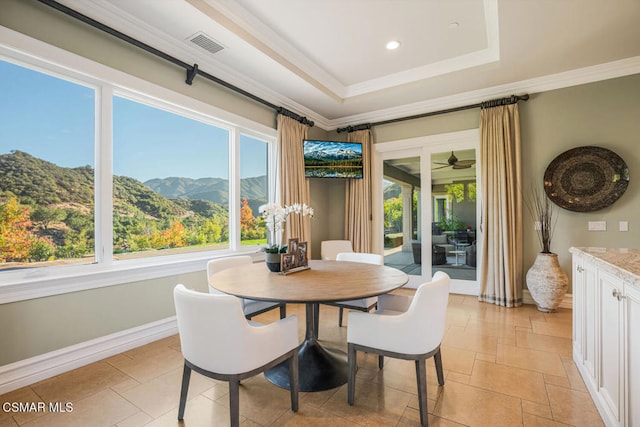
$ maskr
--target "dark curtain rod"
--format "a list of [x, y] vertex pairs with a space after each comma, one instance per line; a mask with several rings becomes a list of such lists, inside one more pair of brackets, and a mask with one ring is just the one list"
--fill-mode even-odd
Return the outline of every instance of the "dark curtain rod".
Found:
[[185, 83], [191, 85], [197, 74], [215, 83], [240, 94], [272, 109], [277, 113], [290, 117], [313, 128], [314, 122], [283, 107], [277, 106], [257, 96], [199, 69], [197, 64], [191, 65], [127, 35], [104, 24], [74, 10], [53, 0], [37, 0], [40, 2], [80, 21], [109, 34], [115, 37], [172, 63], [186, 69], [186, 78]]
[[470, 105], [452, 108], [399, 118], [372, 123], [361, 124], [337, 129], [338, 133], [345, 132], [352, 132], [361, 130], [370, 129], [374, 126], [382, 125], [421, 118], [438, 115], [454, 112], [477, 108], [484, 109], [504, 105], [514, 104], [521, 100], [526, 102], [529, 98], [529, 94], [519, 96], [517, 95], [513, 95], [509, 97], [492, 100]]

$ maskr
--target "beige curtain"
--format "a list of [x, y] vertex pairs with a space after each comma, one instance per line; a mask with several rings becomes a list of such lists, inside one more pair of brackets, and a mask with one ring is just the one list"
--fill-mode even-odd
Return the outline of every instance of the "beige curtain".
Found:
[[373, 141], [373, 135], [371, 130], [363, 130], [359, 131], [348, 133], [348, 142], [357, 142], [362, 143], [363, 161], [363, 179], [349, 179], [346, 183], [345, 224], [345, 238], [351, 241], [355, 252], [361, 252], [370, 253], [372, 249], [371, 237], [372, 223], [371, 188], [371, 156]]
[[482, 109], [480, 117], [480, 157], [482, 193], [481, 225], [484, 236], [482, 247], [482, 263], [479, 300], [507, 307], [516, 307], [522, 304], [522, 209], [521, 152], [518, 104], [508, 105]]
[[[310, 205], [309, 188], [308, 180], [305, 178], [303, 146], [302, 142], [307, 136], [308, 127], [294, 119], [283, 115], [278, 115], [277, 122], [278, 166], [279, 198], [282, 205], [291, 205], [295, 203]], [[289, 215], [285, 224], [284, 245], [287, 238], [298, 238], [300, 242], [307, 241], [308, 257], [311, 258], [311, 244], [310, 217], [298, 214]]]

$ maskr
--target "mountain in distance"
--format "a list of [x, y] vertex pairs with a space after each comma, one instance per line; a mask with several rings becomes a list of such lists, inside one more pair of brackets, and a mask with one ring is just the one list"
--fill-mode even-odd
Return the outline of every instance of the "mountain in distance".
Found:
[[[228, 205], [228, 180], [221, 178], [201, 178], [197, 179], [180, 177], [169, 177], [167, 178], [155, 178], [144, 182], [144, 185], [156, 192], [170, 199], [204, 200], [219, 204]], [[267, 203], [268, 198], [267, 193], [267, 181], [266, 176], [260, 176], [241, 179], [241, 196], [246, 197], [255, 217], [258, 215], [258, 209], [260, 205]]]
[[330, 142], [322, 141], [306, 141], [304, 149], [304, 155], [305, 159], [313, 159], [323, 161], [325, 161], [359, 159], [362, 157], [362, 153], [345, 147], [345, 143]]
[[[200, 178], [196, 179], [181, 177], [170, 177], [166, 178], [155, 178], [144, 182], [144, 185], [164, 196], [173, 199], [191, 199], [189, 200], [201, 199], [224, 204], [228, 203], [228, 180], [221, 178]], [[251, 199], [267, 199], [266, 176], [241, 179], [241, 190], [242, 196]]]
[[195, 179], [179, 177], [171, 177], [167, 178], [155, 178], [144, 182], [145, 186], [169, 199], [207, 200], [215, 203], [228, 204], [228, 187], [227, 180], [220, 178], [205, 178]]

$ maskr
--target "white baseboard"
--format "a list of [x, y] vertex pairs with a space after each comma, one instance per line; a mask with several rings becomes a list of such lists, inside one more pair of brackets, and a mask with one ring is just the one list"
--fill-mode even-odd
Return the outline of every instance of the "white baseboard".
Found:
[[177, 325], [175, 316], [171, 317], [74, 345], [6, 365], [0, 367], [0, 395], [68, 371], [172, 335], [177, 333]]
[[[561, 303], [560, 302], [559, 308], [573, 309], [572, 308], [572, 294], [565, 294]], [[523, 303], [526, 304], [531, 304], [536, 305], [536, 304], [530, 293], [527, 289], [523, 289]]]

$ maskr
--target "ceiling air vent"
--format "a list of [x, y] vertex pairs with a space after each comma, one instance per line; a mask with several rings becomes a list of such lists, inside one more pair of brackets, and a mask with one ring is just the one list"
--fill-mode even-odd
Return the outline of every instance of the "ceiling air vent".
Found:
[[211, 37], [201, 32], [199, 32], [188, 38], [190, 42], [211, 53], [214, 54], [224, 49], [224, 47], [215, 41]]

